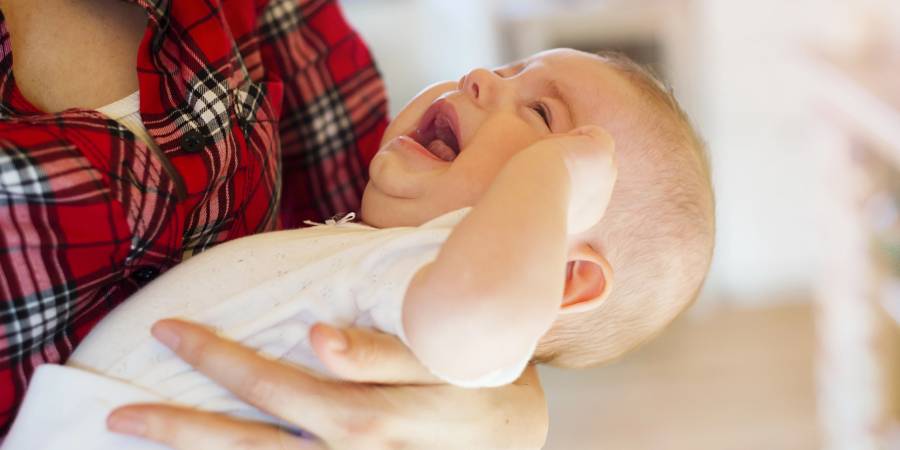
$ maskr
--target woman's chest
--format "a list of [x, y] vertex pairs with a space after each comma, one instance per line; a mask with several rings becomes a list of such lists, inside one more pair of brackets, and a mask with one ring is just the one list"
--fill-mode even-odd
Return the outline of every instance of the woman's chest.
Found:
[[[280, 199], [280, 140], [277, 132], [282, 83], [266, 80], [258, 46], [245, 43], [255, 41], [252, 1], [194, 2], [150, 3], [141, 8], [137, 1], [105, 0], [6, 0], [0, 20], [0, 97], [0, 131], [29, 153], [35, 166], [64, 174], [54, 178], [52, 186], [77, 186], [116, 210], [110, 219], [116, 229], [131, 235], [122, 245], [127, 245], [125, 261], [129, 265], [158, 267], [226, 240], [273, 228]], [[147, 133], [143, 141], [112, 118], [94, 110], [140, 90], [138, 123]], [[49, 145], [55, 152], [37, 151]], [[101, 234], [94, 240], [113, 239]], [[255, 62], [252, 70], [244, 60]]]
[[136, 4], [117, 0], [7, 0], [3, 5], [3, 12], [14, 56], [13, 71], [18, 88], [31, 103], [43, 111], [53, 113], [72, 108], [94, 109], [128, 95], [138, 89], [138, 79], [135, 66], [138, 50], [148, 21], [146, 11]]

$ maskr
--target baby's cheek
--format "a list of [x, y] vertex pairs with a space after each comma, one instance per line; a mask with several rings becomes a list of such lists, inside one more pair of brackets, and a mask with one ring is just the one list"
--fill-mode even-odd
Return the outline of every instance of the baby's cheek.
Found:
[[527, 148], [539, 139], [510, 135], [508, 136], [498, 136], [494, 139], [485, 139], [481, 142], [477, 142], [472, 146], [474, 151], [467, 155], [468, 149], [461, 155], [459, 160], [471, 155], [471, 160], [466, 163], [470, 166], [469, 171], [476, 179], [472, 181], [484, 180], [491, 181], [513, 157]]
[[496, 156], [504, 161], [504, 162], [516, 154], [522, 151], [534, 143], [540, 141], [549, 135], [540, 133], [528, 124], [518, 120], [513, 121], [508, 121], [501, 127], [494, 127], [484, 135], [484, 145], [490, 146]]

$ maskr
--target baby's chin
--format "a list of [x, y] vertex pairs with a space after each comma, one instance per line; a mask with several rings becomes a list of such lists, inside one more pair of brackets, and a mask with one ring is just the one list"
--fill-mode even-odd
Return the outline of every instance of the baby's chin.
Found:
[[432, 168], [416, 166], [405, 153], [388, 148], [383, 148], [375, 157], [370, 164], [369, 171], [369, 183], [366, 190], [378, 195], [373, 198], [383, 199], [415, 200], [423, 197], [428, 190], [433, 181], [440, 173]]
[[383, 193], [374, 185], [372, 181], [369, 181], [364, 192], [360, 212], [360, 219], [365, 223], [377, 228], [384, 228], [408, 226], [417, 226], [427, 221], [410, 214], [409, 208], [402, 205], [403, 200], [391, 198]]
[[369, 181], [366, 186], [362, 199], [360, 210], [360, 221], [377, 228], [383, 228], [391, 226], [385, 224], [391, 222], [385, 213], [379, 210], [376, 205], [378, 201], [372, 197], [379, 195], [374, 191], [374, 187], [372, 181]]
[[439, 198], [398, 198], [390, 196], [379, 190], [371, 180], [364, 191], [360, 213], [360, 217], [363, 222], [377, 228], [406, 227], [415, 227], [448, 213], [466, 206], [453, 201]]

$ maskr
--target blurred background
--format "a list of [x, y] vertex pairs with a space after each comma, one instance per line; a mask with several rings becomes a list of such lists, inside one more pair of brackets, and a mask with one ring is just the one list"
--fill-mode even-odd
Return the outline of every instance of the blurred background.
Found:
[[456, 78], [475, 67], [493, 67], [546, 48], [617, 49], [654, 68], [671, 86], [709, 144], [718, 201], [718, 242], [712, 271], [700, 301], [657, 340], [607, 367], [578, 372], [543, 370], [551, 411], [551, 428], [547, 450], [604, 449], [900, 449], [900, 330], [900, 65], [900, 0], [343, 0], [346, 14], [370, 45], [387, 81], [394, 114], [426, 84]]

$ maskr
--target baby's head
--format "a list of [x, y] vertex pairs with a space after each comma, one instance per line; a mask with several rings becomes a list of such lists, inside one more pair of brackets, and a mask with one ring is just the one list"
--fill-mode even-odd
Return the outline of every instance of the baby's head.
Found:
[[618, 176], [610, 204], [602, 221], [571, 246], [566, 295], [559, 318], [541, 342], [535, 356], [538, 361], [566, 367], [582, 367], [609, 361], [657, 334], [694, 299], [710, 265], [714, 233], [713, 198], [706, 159], [701, 142], [675, 100], [659, 82], [627, 58], [615, 55], [595, 55], [564, 49], [539, 53], [520, 62], [493, 70], [476, 69], [457, 81], [432, 85], [412, 100], [390, 124], [371, 167], [362, 207], [363, 221], [378, 227], [417, 225], [450, 211], [475, 204], [507, 161], [514, 155], [549, 134], [564, 133], [584, 125], [599, 125], [615, 139]]

